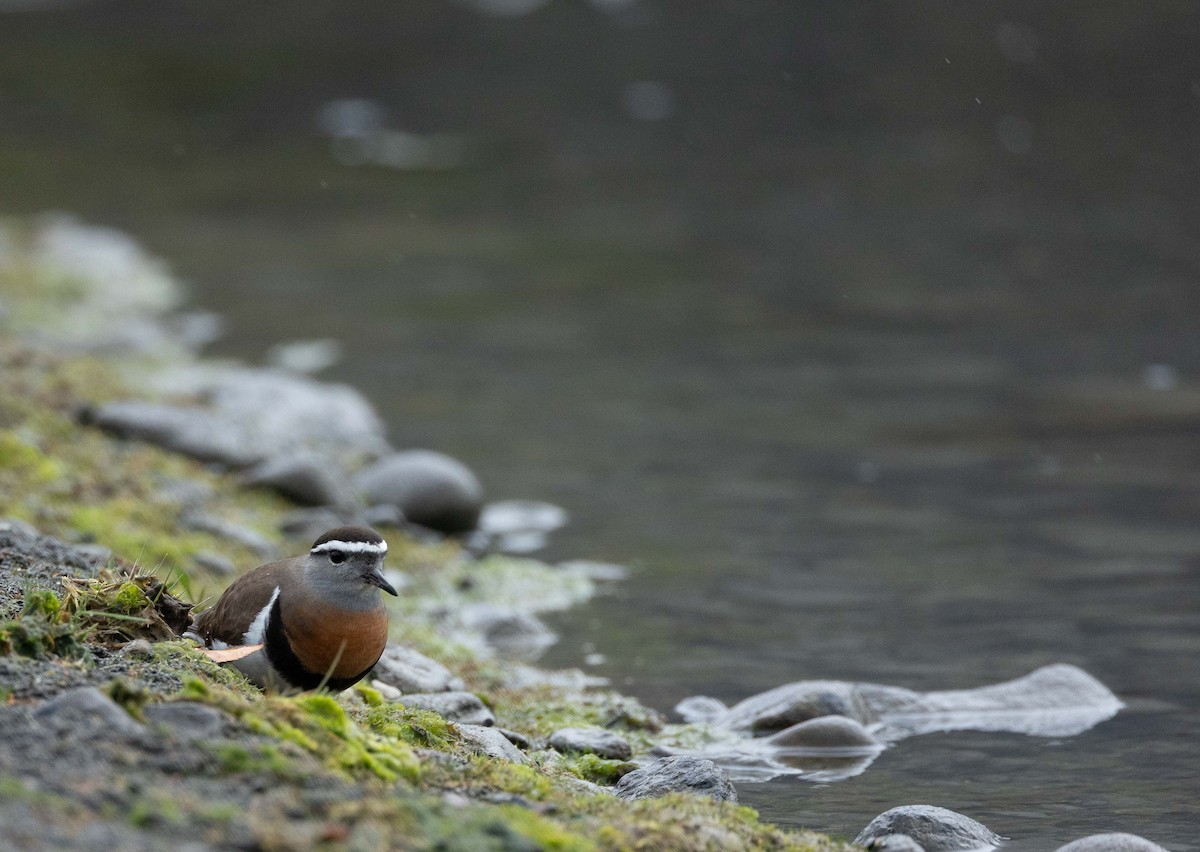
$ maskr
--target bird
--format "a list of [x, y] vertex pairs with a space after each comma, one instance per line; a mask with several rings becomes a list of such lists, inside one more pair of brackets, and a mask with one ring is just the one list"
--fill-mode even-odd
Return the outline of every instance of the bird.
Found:
[[387, 642], [388, 616], [380, 591], [396, 596], [397, 592], [381, 572], [388, 545], [379, 533], [366, 526], [344, 526], [329, 530], [317, 538], [307, 554], [258, 566], [231, 584], [213, 606], [197, 616], [184, 636], [200, 643], [205, 654], [215, 661], [232, 665], [260, 688], [287, 693], [303, 692], [323, 687], [335, 692], [345, 690], [367, 675], [380, 658]]

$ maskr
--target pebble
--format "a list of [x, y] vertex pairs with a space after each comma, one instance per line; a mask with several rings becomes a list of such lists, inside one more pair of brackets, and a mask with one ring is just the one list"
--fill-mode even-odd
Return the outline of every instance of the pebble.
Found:
[[725, 704], [714, 698], [706, 696], [694, 696], [684, 699], [677, 704], [674, 709], [686, 723], [713, 724], [723, 719], [729, 712]]
[[483, 508], [478, 521], [478, 528], [483, 531], [492, 535], [502, 535], [527, 532], [550, 532], [565, 525], [568, 518], [566, 511], [560, 507], [545, 502], [529, 500], [506, 500], [487, 504]]
[[277, 528], [283, 535], [311, 541], [327, 531], [347, 523], [348, 519], [342, 514], [325, 507], [305, 507], [290, 511], [281, 518]]
[[370, 505], [385, 504], [396, 506], [408, 521], [447, 534], [470, 531], [476, 527], [483, 504], [483, 489], [473, 472], [459, 461], [443, 454], [426, 450], [413, 450], [384, 456], [360, 471], [354, 480], [355, 486]]
[[551, 734], [549, 741], [550, 746], [562, 753], [578, 752], [591, 753], [605, 759], [628, 760], [632, 755], [632, 748], [628, 742], [610, 731], [600, 728], [579, 728], [573, 727], [558, 730]]
[[538, 618], [530, 613], [484, 602], [463, 606], [460, 616], [465, 627], [481, 634], [488, 645], [509, 657], [524, 660], [533, 660], [557, 640], [557, 635]]
[[7, 517], [0, 519], [0, 538], [10, 538], [26, 544], [32, 544], [39, 536], [38, 530], [34, 526], [23, 520], [16, 518]]
[[441, 693], [415, 693], [403, 695], [400, 701], [406, 706], [434, 712], [455, 723], [488, 726], [494, 725], [495, 716], [475, 694], [464, 692], [443, 692]]
[[209, 533], [215, 536], [243, 545], [263, 558], [273, 558], [279, 554], [275, 544], [265, 536], [254, 530], [211, 513], [192, 509], [181, 512], [179, 522], [185, 528]]
[[45, 702], [34, 711], [34, 717], [41, 723], [58, 731], [86, 729], [93, 730], [105, 729], [123, 735], [136, 735], [144, 732], [144, 726], [132, 718], [124, 709], [96, 687], [78, 687], [64, 692]]
[[232, 561], [221, 554], [206, 550], [194, 553], [193, 560], [198, 567], [210, 573], [226, 577], [231, 576], [236, 572], [236, 567]]
[[142, 660], [149, 659], [153, 656], [153, 649], [151, 643], [142, 637], [129, 642], [122, 647], [121, 652], [124, 656], [134, 659], [138, 659]]
[[374, 679], [402, 693], [437, 693], [463, 690], [463, 682], [442, 664], [408, 647], [393, 644], [386, 647], [372, 673]]
[[960, 850], [975, 850], [995, 848], [1004, 840], [978, 821], [948, 809], [927, 805], [907, 805], [890, 809], [872, 820], [854, 839], [855, 844], [864, 845], [891, 835], [907, 835], [926, 852], [956, 852]]
[[594, 582], [617, 582], [625, 580], [629, 574], [629, 569], [619, 564], [587, 560], [568, 560], [558, 563], [558, 567], [565, 572], [583, 577]]
[[102, 567], [107, 566], [113, 557], [113, 552], [111, 548], [97, 543], [84, 543], [74, 545], [74, 549], [79, 553], [88, 561], [97, 566]]
[[617, 784], [614, 791], [618, 797], [628, 799], [640, 799], [656, 797], [675, 792], [682, 792], [705, 796], [718, 801], [737, 802], [737, 793], [728, 775], [710, 759], [681, 755], [662, 758], [623, 776]]
[[1163, 847], [1137, 835], [1126, 833], [1105, 833], [1092, 835], [1079, 839], [1058, 848], [1057, 852], [1168, 852]]
[[459, 732], [477, 751], [488, 756], [517, 763], [523, 763], [527, 760], [522, 753], [508, 738], [503, 732], [496, 728], [472, 724], [459, 723], [457, 727]]

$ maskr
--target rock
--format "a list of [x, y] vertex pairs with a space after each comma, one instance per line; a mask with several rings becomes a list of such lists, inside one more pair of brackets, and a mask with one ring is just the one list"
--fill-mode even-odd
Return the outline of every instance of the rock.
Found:
[[353, 500], [345, 481], [345, 475], [338, 464], [331, 459], [310, 452], [300, 451], [272, 456], [244, 473], [241, 481], [245, 486], [271, 488], [293, 502], [308, 506], [353, 506]]
[[729, 712], [725, 704], [716, 699], [706, 696], [692, 696], [679, 702], [674, 709], [686, 723], [712, 724], [722, 720]]
[[415, 693], [403, 695], [400, 700], [405, 706], [432, 711], [441, 715], [448, 720], [456, 723], [485, 726], [492, 726], [495, 720], [493, 714], [475, 694], [464, 692], [443, 692], [441, 693]]
[[525, 757], [517, 747], [497, 728], [470, 724], [459, 723], [458, 727], [459, 733], [479, 752], [488, 756], [518, 763], [525, 763]]
[[557, 640], [557, 636], [539, 619], [530, 613], [482, 602], [463, 607], [459, 615], [464, 626], [470, 630], [480, 633], [488, 645], [509, 657], [528, 661], [535, 659]]
[[1056, 852], [1167, 852], [1163, 847], [1137, 835], [1126, 833], [1105, 833], [1092, 835], [1078, 839], [1060, 847]]
[[727, 774], [712, 761], [704, 758], [680, 755], [662, 758], [646, 766], [624, 775], [617, 784], [614, 791], [619, 798], [638, 799], [657, 797], [673, 792], [683, 792], [706, 796], [718, 801], [737, 802], [737, 793]]
[[927, 852], [954, 852], [958, 850], [990, 849], [999, 845], [1003, 839], [977, 821], [948, 809], [927, 805], [908, 805], [890, 809], [872, 820], [854, 840], [854, 844], [863, 845], [891, 835], [907, 835]]
[[96, 687], [79, 687], [62, 693], [44, 703], [34, 711], [34, 716], [40, 723], [57, 731], [68, 730], [74, 732], [84, 729], [97, 732], [105, 730], [128, 736], [138, 735], [144, 731], [144, 727], [130, 716], [124, 709]]
[[561, 753], [578, 752], [591, 753], [605, 759], [628, 760], [632, 755], [632, 748], [628, 742], [610, 731], [600, 728], [565, 728], [554, 732], [549, 739], [549, 745]]
[[355, 477], [354, 484], [370, 504], [386, 504], [396, 506], [408, 521], [448, 534], [468, 531], [475, 528], [481, 512], [483, 492], [479, 481], [467, 467], [451, 457], [433, 451], [415, 450], [385, 456], [364, 469]]
[[491, 535], [498, 536], [531, 532], [546, 533], [564, 526], [568, 520], [566, 510], [552, 504], [530, 500], [506, 500], [487, 504], [483, 508], [478, 520], [478, 528]]
[[274, 367], [296, 373], [307, 374], [316, 373], [335, 365], [342, 357], [341, 345], [336, 339], [325, 339], [294, 341], [277, 344], [269, 349], [266, 356], [267, 363]]
[[310, 541], [314, 540], [326, 531], [348, 523], [349, 517], [325, 507], [295, 509], [285, 514], [279, 523], [278, 529], [284, 535]]
[[860, 723], [847, 717], [834, 715], [809, 720], [795, 725], [767, 738], [766, 742], [781, 748], [794, 749], [848, 750], [880, 750], [884, 745]]
[[372, 680], [370, 686], [380, 693], [381, 697], [390, 701], [399, 701], [402, 696], [402, 691], [391, 685], [378, 680]]
[[373, 528], [382, 527], [400, 528], [406, 523], [406, 519], [398, 507], [386, 504], [380, 504], [366, 508], [361, 514], [361, 519], [364, 524]]
[[248, 548], [263, 558], [270, 559], [278, 555], [278, 550], [275, 544], [265, 536], [254, 530], [205, 511], [193, 510], [185, 510], [180, 514], [179, 523], [185, 528], [209, 533], [220, 538], [224, 538]]
[[223, 711], [201, 703], [188, 701], [180, 701], [148, 705], [144, 712], [149, 723], [166, 727], [179, 739], [188, 742], [212, 739], [225, 735], [234, 725], [234, 719]]
[[193, 557], [194, 563], [202, 569], [210, 573], [226, 577], [231, 576], [236, 572], [236, 567], [230, 559], [220, 554], [208, 550], [197, 552]]
[[924, 852], [923, 847], [907, 834], [892, 834], [877, 838], [869, 842], [865, 847], [873, 852]]
[[1081, 669], [1070, 665], [1050, 665], [1018, 679], [982, 688], [921, 693], [906, 689], [877, 684], [836, 681], [807, 681], [788, 684], [745, 699], [732, 707], [722, 723], [733, 729], [769, 734], [820, 716], [839, 715], [876, 727], [875, 735], [885, 742], [918, 734], [954, 730], [1008, 731], [1041, 736], [1065, 736], [1077, 734], [1114, 715], [1123, 705], [1108, 689]]
[[568, 560], [558, 563], [558, 567], [565, 572], [578, 575], [594, 582], [618, 582], [628, 578], [629, 569], [621, 565], [610, 563], [587, 560]]
[[124, 645], [121, 649], [121, 653], [128, 658], [143, 660], [150, 659], [153, 655], [153, 648], [151, 644], [148, 640], [139, 638], [131, 641]]
[[518, 732], [504, 728], [496, 728], [496, 730], [506, 737], [513, 745], [522, 750], [528, 750], [532, 744], [528, 737]]
[[436, 693], [462, 690], [463, 682], [442, 664], [410, 648], [394, 644], [386, 647], [372, 674], [373, 678], [398, 690], [402, 693]]
[[85, 543], [75, 545], [75, 550], [90, 562], [98, 567], [106, 567], [113, 558], [113, 552], [111, 548], [97, 543]]
[[9, 540], [18, 541], [31, 545], [39, 536], [37, 529], [26, 521], [15, 518], [2, 518], [0, 522], [0, 541]]
[[247, 439], [240, 429], [232, 428], [218, 416], [203, 409], [139, 401], [112, 401], [86, 410], [81, 418], [85, 424], [94, 425], [120, 438], [144, 441], [204, 462], [215, 462], [231, 467], [243, 467], [256, 463], [266, 456], [266, 450]]

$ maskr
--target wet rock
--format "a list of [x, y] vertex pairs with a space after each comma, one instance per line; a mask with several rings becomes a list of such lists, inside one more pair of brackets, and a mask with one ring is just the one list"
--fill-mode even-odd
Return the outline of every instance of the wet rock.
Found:
[[386, 504], [396, 506], [410, 522], [441, 532], [451, 534], [475, 529], [482, 507], [483, 488], [473, 473], [462, 463], [448, 456], [433, 451], [415, 450], [385, 456], [364, 469], [355, 477], [354, 484], [370, 504]]
[[223, 555], [210, 551], [199, 551], [193, 557], [194, 563], [203, 570], [216, 575], [226, 577], [231, 576], [236, 572], [236, 567], [232, 561]]
[[557, 640], [557, 636], [539, 619], [530, 613], [488, 603], [478, 603], [465, 606], [460, 613], [461, 621], [465, 627], [482, 635], [489, 646], [512, 658], [526, 660], [533, 660]]
[[96, 687], [81, 687], [66, 691], [44, 703], [34, 711], [34, 717], [43, 725], [57, 731], [78, 732], [82, 729], [99, 733], [107, 731], [122, 735], [138, 735], [144, 731], [144, 727], [130, 716], [127, 712]]
[[923, 847], [907, 834], [892, 834], [877, 838], [867, 843], [866, 848], [875, 852], [924, 852]]
[[653, 798], [675, 792], [683, 792], [706, 796], [718, 801], [737, 802], [737, 793], [728, 775], [713, 762], [704, 758], [689, 756], [672, 756], [663, 758], [623, 776], [617, 784], [614, 791], [618, 797], [629, 799]]
[[546, 546], [548, 533], [565, 525], [568, 514], [560, 507], [544, 502], [528, 500], [507, 500], [488, 504], [484, 506], [478, 522], [479, 530], [492, 538], [497, 549], [510, 553], [529, 553]]
[[198, 702], [181, 701], [148, 705], [144, 711], [148, 724], [166, 726], [178, 739], [188, 742], [212, 739], [223, 736], [230, 731], [234, 724], [233, 718], [221, 710]]
[[353, 498], [346, 484], [345, 474], [333, 459], [302, 451], [272, 456], [244, 473], [241, 481], [245, 486], [270, 488], [295, 503], [307, 506], [353, 506]]
[[847, 717], [834, 715], [814, 719], [795, 725], [767, 738], [769, 744], [782, 748], [797, 749], [858, 750], [883, 748], [883, 744], [860, 723]]
[[628, 742], [610, 731], [600, 728], [565, 728], [554, 732], [549, 739], [550, 746], [562, 753], [578, 752], [591, 753], [605, 759], [628, 760], [632, 755], [632, 748]]
[[277, 344], [269, 349], [266, 356], [267, 363], [274, 367], [296, 373], [305, 374], [313, 374], [331, 367], [341, 359], [341, 345], [336, 339], [325, 339], [294, 341]]
[[458, 728], [459, 732], [477, 751], [488, 756], [517, 763], [525, 763], [525, 757], [517, 747], [497, 728], [470, 724], [459, 723]]
[[179, 523], [185, 528], [209, 533], [215, 536], [243, 545], [265, 559], [273, 558], [278, 555], [278, 549], [270, 539], [254, 530], [205, 511], [186, 510], [180, 514]]
[[706, 696], [694, 696], [681, 700], [674, 709], [686, 723], [710, 724], [718, 722], [725, 718], [729, 711], [725, 704], [716, 699]]
[[406, 706], [434, 712], [455, 723], [485, 726], [492, 726], [495, 720], [494, 715], [475, 694], [464, 692], [445, 692], [441, 693], [415, 693], [403, 695], [400, 701]]
[[442, 664], [410, 648], [398, 645], [389, 645], [384, 651], [372, 673], [373, 678], [398, 690], [402, 693], [436, 693], [462, 690], [463, 682]]
[[1002, 842], [1002, 838], [977, 821], [948, 809], [927, 805], [908, 805], [891, 809], [873, 819], [854, 840], [854, 844], [865, 845], [891, 835], [907, 835], [927, 852], [954, 852], [958, 850], [974, 850], [994, 848]]
[[621, 565], [610, 563], [587, 560], [568, 560], [558, 563], [558, 567], [565, 572], [578, 575], [594, 582], [618, 582], [628, 578], [629, 569]]
[[1166, 852], [1165, 848], [1137, 835], [1126, 833], [1105, 833], [1093, 835], [1078, 839], [1058, 848], [1057, 852]]

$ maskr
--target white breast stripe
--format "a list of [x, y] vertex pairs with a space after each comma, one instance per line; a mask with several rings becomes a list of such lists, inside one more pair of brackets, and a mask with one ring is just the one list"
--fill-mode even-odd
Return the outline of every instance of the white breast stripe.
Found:
[[310, 552], [314, 554], [331, 551], [338, 551], [350, 553], [386, 553], [388, 548], [386, 542], [348, 542], [331, 540], [312, 548]]
[[256, 645], [262, 643], [271, 610], [280, 593], [280, 588], [277, 586], [268, 602], [253, 620], [243, 637], [243, 645]]

